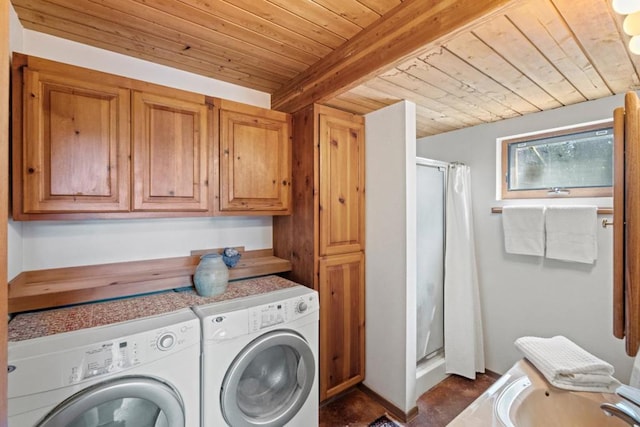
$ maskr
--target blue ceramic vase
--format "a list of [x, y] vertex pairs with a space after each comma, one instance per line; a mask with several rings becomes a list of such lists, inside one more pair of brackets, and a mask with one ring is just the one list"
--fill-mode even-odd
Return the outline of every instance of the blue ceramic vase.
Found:
[[229, 273], [227, 268], [220, 254], [206, 254], [202, 256], [194, 274], [194, 283], [197, 293], [201, 296], [215, 296], [224, 293], [228, 285]]

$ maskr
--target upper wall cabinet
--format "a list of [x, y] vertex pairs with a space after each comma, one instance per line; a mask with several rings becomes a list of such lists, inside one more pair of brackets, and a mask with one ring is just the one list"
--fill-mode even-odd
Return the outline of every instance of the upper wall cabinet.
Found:
[[128, 122], [130, 102], [128, 90], [95, 81], [86, 81], [43, 71], [24, 69], [24, 89], [21, 96], [24, 104], [22, 129], [14, 120], [14, 135], [24, 132], [23, 142], [18, 140], [14, 147], [14, 217], [24, 214], [62, 212], [125, 212], [129, 210], [128, 188], [129, 184], [128, 158], [129, 154], [129, 135]]
[[205, 212], [209, 211], [208, 182], [208, 151], [207, 108], [198, 95], [172, 90], [163, 95], [137, 91], [133, 91], [133, 113], [132, 117], [133, 139], [133, 211], [184, 211]]
[[290, 116], [284, 113], [255, 107], [224, 100], [215, 100], [216, 104], [219, 108], [219, 196], [218, 213], [222, 215], [285, 215], [291, 213], [291, 149], [292, 143], [290, 133], [291, 125]]
[[201, 216], [213, 214], [213, 172], [214, 119], [214, 106], [208, 103], [204, 95], [165, 87], [114, 75], [15, 53], [12, 64], [13, 119], [13, 207], [13, 219], [21, 220]]
[[225, 100], [20, 54], [14, 54], [12, 86], [13, 96], [13, 219], [20, 220], [204, 216], [217, 215], [286, 215], [291, 213], [291, 118], [288, 114]]

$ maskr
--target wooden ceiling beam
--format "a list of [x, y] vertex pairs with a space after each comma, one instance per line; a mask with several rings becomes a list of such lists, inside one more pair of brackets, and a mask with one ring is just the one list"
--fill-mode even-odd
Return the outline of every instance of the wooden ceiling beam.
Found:
[[288, 112], [294, 112], [312, 103], [325, 101], [349, 90], [382, 71], [385, 71], [427, 47], [440, 43], [460, 32], [480, 23], [504, 10], [514, 0], [404, 0], [403, 2], [322, 59], [313, 65], [272, 94], [272, 109]]

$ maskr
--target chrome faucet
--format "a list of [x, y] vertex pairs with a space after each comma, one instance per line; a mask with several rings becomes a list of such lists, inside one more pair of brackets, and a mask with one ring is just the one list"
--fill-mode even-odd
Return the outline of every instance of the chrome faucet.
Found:
[[599, 406], [607, 416], [615, 416], [621, 419], [631, 426], [640, 427], [640, 390], [626, 385], [622, 385], [616, 389], [616, 394], [626, 399], [615, 404], [609, 403], [603, 403]]
[[604, 412], [608, 416], [615, 416], [621, 419], [631, 426], [636, 427], [640, 427], [640, 419], [635, 411], [634, 411], [624, 402], [620, 402], [616, 404], [606, 403], [602, 403], [600, 407]]

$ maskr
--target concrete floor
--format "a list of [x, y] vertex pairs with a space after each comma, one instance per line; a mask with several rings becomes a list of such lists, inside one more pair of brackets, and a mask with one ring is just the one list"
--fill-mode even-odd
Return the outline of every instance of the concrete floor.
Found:
[[[495, 374], [494, 373], [479, 374], [475, 381], [454, 375], [450, 376], [420, 397], [417, 403], [419, 411], [416, 417], [406, 424], [407, 427], [444, 427], [488, 388], [500, 377]], [[367, 426], [376, 419], [387, 412], [383, 406], [359, 389], [354, 388], [322, 405], [320, 409], [320, 427], [356, 427]], [[403, 425], [399, 421], [397, 425]]]

